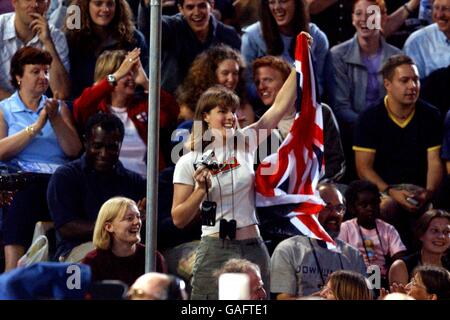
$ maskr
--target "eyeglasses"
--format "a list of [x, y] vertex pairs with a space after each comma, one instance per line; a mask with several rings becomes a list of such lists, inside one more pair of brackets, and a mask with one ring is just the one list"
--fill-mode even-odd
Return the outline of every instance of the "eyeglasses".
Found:
[[323, 210], [330, 212], [334, 211], [339, 215], [344, 215], [346, 207], [343, 204], [333, 205], [330, 203], [326, 203], [326, 205]]
[[407, 286], [413, 286], [418, 288], [422, 288], [422, 289], [426, 290], [428, 289], [424, 286], [418, 283], [417, 282], [415, 278], [413, 277], [409, 283], [408, 282]]

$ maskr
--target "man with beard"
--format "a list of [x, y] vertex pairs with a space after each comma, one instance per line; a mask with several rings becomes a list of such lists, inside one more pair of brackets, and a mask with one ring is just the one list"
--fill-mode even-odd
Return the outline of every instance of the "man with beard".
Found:
[[318, 215], [318, 220], [331, 237], [336, 241], [337, 248], [336, 252], [328, 249], [324, 241], [301, 236], [294, 236], [283, 241], [277, 246], [271, 258], [271, 275], [270, 292], [279, 300], [288, 300], [317, 293], [326, 283], [329, 274], [337, 270], [353, 270], [366, 276], [366, 269], [361, 254], [354, 248], [337, 238], [345, 209], [342, 195], [334, 184], [327, 184], [318, 185], [319, 193], [326, 205]]
[[379, 219], [380, 213], [380, 195], [376, 185], [368, 181], [357, 180], [351, 183], [345, 193], [348, 214], [354, 218], [343, 223], [338, 238], [353, 246], [358, 249], [363, 256], [367, 267], [371, 265], [377, 265], [380, 267], [382, 280], [387, 284], [386, 278], [389, 267], [392, 262], [401, 257], [406, 253], [406, 249], [396, 229], [391, 225]]

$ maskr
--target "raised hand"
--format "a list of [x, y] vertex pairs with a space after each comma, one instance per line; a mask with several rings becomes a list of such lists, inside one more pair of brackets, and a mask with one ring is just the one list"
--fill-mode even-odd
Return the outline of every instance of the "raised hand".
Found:
[[135, 48], [126, 55], [125, 58], [119, 67], [114, 73], [113, 75], [114, 75], [117, 81], [119, 80], [128, 74], [135, 67], [137, 63], [140, 63], [140, 48]]
[[135, 83], [142, 86], [143, 87], [147, 90], [148, 90], [148, 83], [149, 81], [147, 75], [144, 70], [141, 63], [140, 59], [138, 59], [138, 60], [135, 64]]
[[50, 99], [47, 99], [44, 105], [44, 108], [47, 114], [48, 119], [51, 120], [55, 119], [58, 115], [59, 111], [58, 112], [59, 102], [57, 99], [48, 98]]
[[41, 111], [39, 115], [39, 117], [37, 121], [35, 122], [33, 126], [37, 133], [38, 132], [45, 126], [45, 125], [48, 119], [47, 114], [46, 108], [44, 107]]
[[390, 287], [390, 291], [393, 292], [407, 294], [405, 286], [403, 284], [394, 282]]
[[34, 19], [30, 24], [30, 28], [32, 32], [37, 34], [40, 40], [44, 43], [50, 40], [51, 40], [50, 30], [49, 29], [48, 22], [44, 16], [38, 13], [30, 13], [30, 14]]

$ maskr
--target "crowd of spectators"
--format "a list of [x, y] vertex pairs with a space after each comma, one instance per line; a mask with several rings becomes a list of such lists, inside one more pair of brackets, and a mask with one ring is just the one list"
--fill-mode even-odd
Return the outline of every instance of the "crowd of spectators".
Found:
[[[0, 3], [0, 206], [0, 241], [4, 261], [0, 285], [8, 283], [9, 275], [20, 276], [17, 265], [34, 241], [33, 232], [38, 221], [52, 222], [50, 260], [56, 263], [82, 263], [91, 267], [92, 281], [119, 280], [129, 287], [129, 299], [218, 299], [218, 277], [225, 273], [245, 273], [249, 279], [249, 299], [297, 299], [312, 295], [318, 298], [342, 300], [385, 298], [389, 292], [403, 294], [415, 299], [449, 299], [450, 236], [450, 0], [213, 0], [162, 0], [161, 71], [159, 122], [158, 238], [156, 256], [158, 273], [144, 275], [145, 255], [143, 232], [145, 225], [148, 119], [149, 65], [150, 0], [7, 0]], [[295, 119], [296, 83], [293, 68], [296, 37], [300, 32], [308, 33], [310, 50], [323, 117], [325, 171], [317, 190], [325, 204], [316, 218], [337, 244], [338, 251], [329, 250], [323, 241], [304, 236], [285, 219], [272, 217], [272, 208], [256, 208], [254, 179], [256, 166], [286, 138]], [[366, 284], [371, 267], [380, 267], [382, 291], [374, 292]], [[245, 140], [244, 147], [228, 147], [229, 141], [242, 138], [252, 130], [257, 131], [256, 140]], [[206, 140], [212, 141], [215, 166], [205, 165]], [[24, 177], [12, 187], [3, 182], [11, 175]], [[214, 201], [215, 217], [205, 220], [203, 214]]]

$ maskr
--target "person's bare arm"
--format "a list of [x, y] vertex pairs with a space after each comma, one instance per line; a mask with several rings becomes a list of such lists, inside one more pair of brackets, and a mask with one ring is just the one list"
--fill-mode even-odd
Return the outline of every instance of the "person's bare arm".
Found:
[[38, 119], [33, 125], [29, 126], [29, 132], [26, 128], [8, 137], [8, 126], [4, 119], [4, 114], [0, 111], [0, 161], [4, 161], [9, 159], [13, 157], [24, 149], [34, 138], [41, 130], [44, 126], [47, 120], [47, 115], [44, 109], [39, 115]]
[[194, 179], [196, 182], [195, 186], [177, 183], [174, 184], [174, 192], [172, 210], [172, 218], [175, 226], [181, 229], [187, 226], [196, 218], [199, 213], [199, 208], [201, 203], [205, 197], [206, 193], [206, 181], [211, 185], [210, 177], [211, 175], [208, 169], [204, 167], [199, 167], [194, 173]]
[[30, 15], [34, 17], [34, 20], [30, 23], [30, 27], [33, 31], [37, 33], [40, 40], [43, 44], [45, 48], [50, 54], [52, 57], [52, 61], [50, 69], [50, 77], [49, 81], [51, 90], [59, 93], [61, 98], [64, 99], [68, 98], [70, 94], [70, 82], [68, 73], [63, 64], [56, 49], [49, 29], [48, 22], [45, 17], [37, 13], [31, 13]]
[[[375, 152], [355, 150], [355, 155], [356, 169], [359, 177], [364, 180], [367, 180], [375, 184], [381, 192], [387, 189], [389, 185], [382, 179], [374, 169], [373, 165], [375, 160]], [[388, 195], [391, 197], [403, 207], [410, 211], [417, 211], [417, 207], [409, 203], [405, 198], [412, 196], [409, 191], [392, 188], [388, 190]]]
[[[285, 114], [291, 109], [295, 102], [296, 96], [296, 72], [293, 68], [289, 76], [278, 93], [273, 104], [263, 115], [258, 121], [254, 123], [247, 127], [253, 130], [258, 133], [257, 135], [258, 143], [266, 138], [269, 133], [270, 135], [270, 129], [276, 128], [278, 124]], [[261, 132], [266, 132], [266, 135], [259, 133]], [[269, 129], [264, 131], [259, 129]]]
[[278, 295], [277, 293], [276, 300], [296, 300], [297, 298], [297, 296], [291, 294], [285, 293], [279, 293]]
[[[388, 16], [385, 23], [383, 27], [383, 33], [385, 37], [388, 37], [400, 28], [403, 24], [410, 14], [406, 8], [402, 5], [395, 11]], [[410, 11], [414, 11], [419, 6], [420, 0], [410, 0], [406, 5]]]
[[389, 284], [391, 285], [394, 283], [406, 285], [409, 281], [408, 271], [406, 265], [403, 260], [396, 260], [392, 265], [389, 270]]
[[373, 167], [375, 159], [376, 153], [375, 151], [365, 151], [355, 150], [355, 159], [356, 167], [358, 175], [361, 179], [367, 180], [377, 185], [377, 186], [380, 191], [384, 191], [388, 186], [388, 185], [376, 172]]
[[444, 170], [442, 162], [440, 156], [440, 148], [433, 148], [427, 152], [427, 182], [426, 189], [431, 192], [435, 192], [438, 188], [443, 178]]
[[49, 119], [54, 130], [59, 144], [64, 153], [69, 157], [75, 157], [79, 154], [82, 147], [78, 134], [73, 124], [72, 116], [67, 106], [64, 102], [61, 102], [60, 112], [58, 112], [58, 100], [54, 99], [48, 99], [46, 102], [45, 107]]

